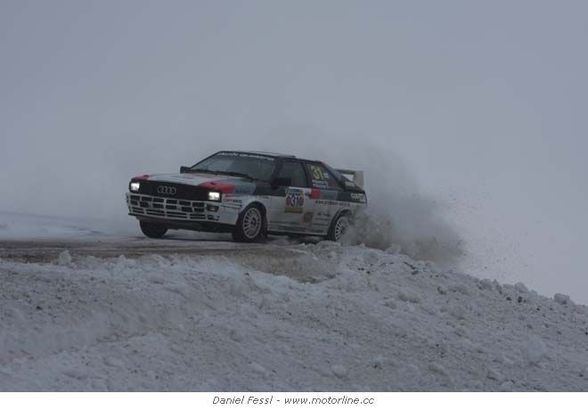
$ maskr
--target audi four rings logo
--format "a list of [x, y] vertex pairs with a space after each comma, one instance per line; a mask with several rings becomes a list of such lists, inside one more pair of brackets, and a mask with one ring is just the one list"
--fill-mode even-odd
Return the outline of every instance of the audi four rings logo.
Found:
[[170, 195], [175, 195], [176, 193], [176, 188], [171, 186], [160, 186], [156, 189], [159, 194]]

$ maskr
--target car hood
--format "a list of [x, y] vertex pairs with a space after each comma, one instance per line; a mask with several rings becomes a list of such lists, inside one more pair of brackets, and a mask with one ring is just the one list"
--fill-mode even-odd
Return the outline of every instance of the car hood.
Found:
[[202, 184], [213, 182], [223, 182], [237, 184], [250, 182], [248, 178], [231, 176], [202, 173], [173, 173], [169, 174], [160, 174], [145, 176], [145, 180], [154, 182], [173, 183], [194, 186], [198, 186]]

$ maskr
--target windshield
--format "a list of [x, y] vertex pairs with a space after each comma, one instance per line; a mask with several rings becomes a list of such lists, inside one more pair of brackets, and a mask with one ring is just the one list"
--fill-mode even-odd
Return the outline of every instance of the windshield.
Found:
[[214, 155], [193, 166], [189, 171], [196, 172], [206, 172], [233, 175], [241, 175], [260, 180], [268, 181], [273, 173], [275, 162], [274, 158], [266, 156], [246, 153], [223, 152]]

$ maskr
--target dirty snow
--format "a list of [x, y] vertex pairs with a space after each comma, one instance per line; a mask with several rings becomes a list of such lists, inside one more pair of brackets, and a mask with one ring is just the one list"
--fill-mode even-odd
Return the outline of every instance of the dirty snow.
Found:
[[[567, 298], [541, 296], [521, 285], [507, 285], [479, 279], [398, 254], [356, 246], [342, 246], [333, 243], [257, 245], [240, 252], [220, 254], [188, 254], [97, 256], [63, 248], [48, 260], [32, 263], [9, 257], [0, 258], [0, 390], [60, 390], [333, 391], [460, 390], [588, 390], [588, 309]], [[270, 246], [272, 252], [260, 252]]]

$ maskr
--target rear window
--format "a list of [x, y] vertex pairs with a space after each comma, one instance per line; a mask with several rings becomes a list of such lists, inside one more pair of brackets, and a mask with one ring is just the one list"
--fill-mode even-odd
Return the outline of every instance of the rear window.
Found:
[[328, 169], [321, 164], [315, 163], [307, 163], [306, 167], [311, 179], [311, 184], [313, 188], [326, 189], [341, 189], [339, 182], [336, 179], [333, 174], [330, 173]]

